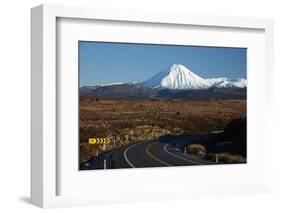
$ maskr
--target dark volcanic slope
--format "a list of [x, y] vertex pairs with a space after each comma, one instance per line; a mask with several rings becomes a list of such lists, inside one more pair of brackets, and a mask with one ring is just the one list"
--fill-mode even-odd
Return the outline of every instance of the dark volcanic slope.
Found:
[[89, 86], [80, 88], [80, 96], [110, 97], [135, 98], [173, 98], [196, 99], [205, 99], [209, 98], [224, 99], [246, 99], [246, 88], [215, 88], [196, 90], [172, 90], [168, 89], [148, 88], [143, 86], [139, 83], [135, 84], [130, 84], [126, 83], [124, 84], [104, 86]]
[[[217, 140], [223, 142], [227, 141], [232, 142], [226, 145], [225, 143], [223, 147], [217, 146], [212, 148], [214, 151], [227, 151], [234, 153], [240, 154], [246, 157], [247, 155], [247, 120], [246, 118], [242, 118], [240, 119], [236, 119], [229, 123], [224, 130], [224, 132], [218, 135]], [[222, 149], [220, 150], [219, 149], [219, 147]]]
[[191, 90], [166, 90], [168, 89], [161, 90], [157, 93], [157, 97], [166, 98], [175, 98], [196, 99], [204, 99], [208, 98], [227, 99], [245, 99], [246, 97], [246, 88], [209, 88], [211, 89]]
[[129, 84], [125, 83], [125, 84], [112, 85], [106, 86], [86, 87], [81, 87], [80, 90], [80, 96], [87, 96], [108, 97], [118, 97], [137, 98], [147, 98], [155, 96], [155, 93], [156, 95], [158, 91], [159, 90], [150, 88], [144, 87], [140, 84]]

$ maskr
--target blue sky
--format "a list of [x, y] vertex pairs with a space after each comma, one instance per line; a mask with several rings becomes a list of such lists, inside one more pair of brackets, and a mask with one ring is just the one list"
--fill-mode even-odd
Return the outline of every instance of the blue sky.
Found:
[[204, 78], [215, 77], [246, 78], [246, 66], [247, 50], [244, 48], [226, 48], [208, 47], [188, 46], [166, 45], [131, 44], [96, 42], [84, 42], [79, 41], [79, 60], [80, 86], [85, 86], [102, 84], [115, 82], [120, 82], [143, 81], [149, 79], [157, 73], [167, 68], [172, 64], [182, 64], [198, 75]]

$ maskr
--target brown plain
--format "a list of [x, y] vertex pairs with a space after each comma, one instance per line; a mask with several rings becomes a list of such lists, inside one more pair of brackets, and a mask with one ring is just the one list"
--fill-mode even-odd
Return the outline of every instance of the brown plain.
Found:
[[168, 130], [173, 134], [177, 134], [178, 132], [191, 134], [202, 133], [219, 130], [222, 130], [226, 124], [234, 119], [246, 116], [246, 100], [190, 100], [174, 99], [170, 100], [160, 99], [142, 99], [140, 100], [124, 99], [81, 98], [80, 99], [80, 129], [87, 130], [91, 130], [92, 137], [104, 137], [108, 134], [117, 133], [125, 129], [131, 128], [132, 130], [139, 126], [150, 126], [155, 128], [157, 127]]

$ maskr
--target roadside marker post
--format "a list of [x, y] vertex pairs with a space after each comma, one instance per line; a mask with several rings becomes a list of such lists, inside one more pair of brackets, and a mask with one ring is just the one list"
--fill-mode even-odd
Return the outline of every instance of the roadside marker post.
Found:
[[186, 156], [187, 154], [187, 148], [185, 146], [184, 153]]
[[106, 166], [107, 168], [106, 163], [106, 159], [104, 159], [104, 167], [105, 171], [107, 169]]
[[125, 135], [126, 143], [127, 145], [128, 143], [128, 141], [129, 135]]
[[218, 163], [218, 160], [219, 156], [220, 155], [216, 154], [216, 163]]

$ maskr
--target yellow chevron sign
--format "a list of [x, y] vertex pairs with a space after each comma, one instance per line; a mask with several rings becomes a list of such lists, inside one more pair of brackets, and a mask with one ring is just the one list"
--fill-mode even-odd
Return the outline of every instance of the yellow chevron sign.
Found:
[[89, 141], [88, 139], [89, 144], [105, 144], [109, 143], [110, 139], [111, 138], [89, 138]]

